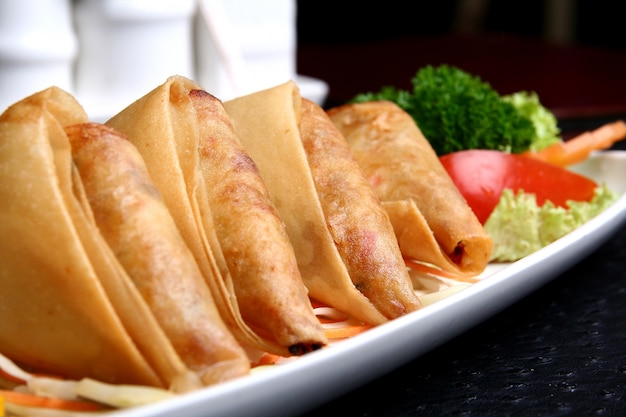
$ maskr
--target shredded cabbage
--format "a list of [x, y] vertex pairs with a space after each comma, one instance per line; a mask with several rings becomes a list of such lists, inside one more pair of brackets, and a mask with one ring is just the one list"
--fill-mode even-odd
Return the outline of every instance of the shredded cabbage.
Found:
[[524, 192], [520, 190], [515, 193], [509, 189], [505, 189], [498, 204], [484, 225], [485, 230], [492, 237], [493, 247], [491, 261], [504, 262], [512, 262], [531, 254], [569, 233], [600, 213], [619, 198], [619, 194], [609, 189], [605, 183], [596, 188], [594, 197], [588, 202], [568, 201], [568, 208], [559, 207], [548, 201], [543, 206], [539, 207], [534, 194]]

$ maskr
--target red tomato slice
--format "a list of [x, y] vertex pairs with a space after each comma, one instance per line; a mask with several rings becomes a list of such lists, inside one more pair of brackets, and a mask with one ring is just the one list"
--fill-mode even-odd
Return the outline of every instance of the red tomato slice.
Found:
[[558, 166], [519, 155], [492, 150], [468, 150], [451, 153], [440, 157], [441, 162], [464, 197], [483, 225], [499, 201], [503, 189], [511, 189], [515, 192], [522, 190], [536, 195], [537, 202], [541, 207], [547, 199], [557, 206], [566, 207], [566, 200], [589, 201], [593, 196], [597, 183], [588, 178]]

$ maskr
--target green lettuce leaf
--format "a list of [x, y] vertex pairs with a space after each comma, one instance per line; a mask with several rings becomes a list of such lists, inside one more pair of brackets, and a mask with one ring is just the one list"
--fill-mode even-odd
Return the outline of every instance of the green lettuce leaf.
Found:
[[492, 237], [494, 245], [490, 261], [501, 262], [512, 262], [531, 254], [564, 236], [600, 213], [619, 198], [618, 194], [603, 184], [596, 189], [594, 197], [588, 202], [568, 201], [568, 208], [558, 207], [548, 201], [542, 207], [538, 206], [534, 194], [505, 189], [498, 204], [484, 225], [486, 231]]
[[503, 96], [502, 99], [511, 104], [525, 117], [531, 121], [535, 129], [535, 134], [531, 141], [529, 150], [537, 151], [557, 142], [561, 141], [561, 133], [556, 116], [540, 103], [538, 95], [534, 92], [521, 91], [509, 95]]

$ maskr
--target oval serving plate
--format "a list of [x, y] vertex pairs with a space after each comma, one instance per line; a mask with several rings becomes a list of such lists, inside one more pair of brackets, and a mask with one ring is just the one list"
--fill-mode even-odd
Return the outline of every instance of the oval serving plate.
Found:
[[489, 265], [479, 282], [420, 310], [298, 359], [257, 372], [249, 376], [151, 405], [115, 412], [111, 414], [120, 417], [162, 417], [176, 415], [198, 417], [254, 415], [258, 417], [280, 415], [284, 417], [303, 413], [334, 399], [422, 355], [483, 321], [539, 288], [604, 243], [626, 220], [626, 151], [606, 151], [593, 154], [588, 160], [572, 169], [607, 185], [622, 194], [619, 200], [594, 219], [550, 245], [514, 263]]

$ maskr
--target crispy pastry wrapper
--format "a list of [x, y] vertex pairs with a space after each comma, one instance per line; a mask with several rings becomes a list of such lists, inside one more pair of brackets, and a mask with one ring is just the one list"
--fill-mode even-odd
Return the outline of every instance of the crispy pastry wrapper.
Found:
[[200, 164], [217, 235], [233, 281], [238, 302], [244, 320], [259, 332], [270, 332], [282, 346], [287, 346], [291, 354], [301, 354], [320, 348], [328, 343], [323, 328], [314, 313], [298, 268], [296, 257], [284, 224], [280, 218], [256, 165], [242, 145], [221, 102], [205, 91], [196, 89], [189, 92], [196, 113], [200, 134]]
[[123, 132], [138, 149], [179, 230], [191, 250], [212, 293], [221, 316], [236, 338], [247, 347], [286, 356], [303, 353], [319, 348], [327, 343], [323, 330], [312, 309], [306, 289], [298, 272], [293, 251], [255, 165], [240, 145], [221, 102], [192, 81], [180, 76], [173, 76], [105, 123]]
[[419, 308], [420, 303], [413, 291], [389, 220], [360, 172], [343, 139], [321, 108], [308, 100], [303, 100], [295, 83], [291, 82], [228, 101], [224, 104], [242, 142], [258, 166], [278, 210], [285, 223], [298, 260], [300, 271], [312, 297], [367, 323], [377, 324]]
[[141, 156], [134, 146], [119, 131], [101, 124], [83, 123], [64, 128], [71, 142], [73, 160], [79, 173], [98, 228], [145, 300], [184, 363], [199, 375], [204, 385], [210, 385], [244, 375], [249, 372], [250, 363], [245, 352], [229, 331], [220, 316], [208, 287], [193, 256], [176, 227], [173, 219], [151, 179]]
[[98, 230], [79, 176], [72, 163], [71, 146], [63, 127], [88, 121], [85, 112], [71, 95], [54, 86], [24, 99], [8, 108], [0, 117], [0, 233], [3, 237], [0, 241], [0, 351], [9, 358], [38, 370], [73, 378], [89, 377], [112, 383], [131, 383], [170, 388], [175, 391], [185, 391], [200, 387], [200, 381], [183, 363], [147, 305]]
[[342, 132], [365, 175], [390, 216], [403, 255], [408, 258], [432, 264], [452, 273], [473, 276], [480, 274], [486, 268], [492, 248], [492, 241], [448, 175], [430, 144], [409, 114], [394, 103], [386, 101], [376, 101], [361, 103], [352, 103], [329, 109], [327, 113], [337, 128]]
[[302, 115], [300, 129], [300, 136], [328, 228], [354, 284], [386, 318], [391, 319], [404, 315], [421, 307], [421, 303], [416, 295], [389, 218], [360, 169], [345, 140], [321, 107], [306, 99], [302, 99]]

